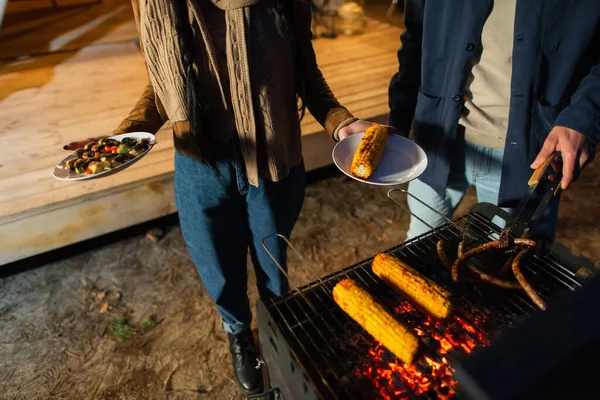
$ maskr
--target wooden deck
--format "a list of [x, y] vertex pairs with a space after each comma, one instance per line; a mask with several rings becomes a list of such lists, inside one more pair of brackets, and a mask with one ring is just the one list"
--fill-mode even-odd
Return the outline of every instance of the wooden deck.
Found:
[[[125, 171], [106, 178], [83, 182], [63, 182], [52, 179], [52, 168], [64, 155], [63, 144], [82, 138], [110, 133], [130, 110], [146, 84], [147, 78], [142, 58], [138, 50], [136, 33], [129, 2], [124, 0], [105, 1], [91, 6], [40, 9], [44, 1], [10, 2], [0, 37], [0, 106], [0, 260], [1, 265], [176, 212], [173, 194], [173, 149], [170, 129], [167, 125], [157, 134], [158, 144], [146, 157]], [[368, 21], [369, 32], [358, 36], [315, 40], [314, 45], [322, 71], [339, 100], [356, 115], [364, 119], [385, 121], [387, 113], [387, 89], [390, 78], [397, 67], [396, 51], [399, 44], [400, 29], [380, 22]], [[302, 123], [305, 162], [309, 170], [330, 164], [333, 143], [309, 114]]]

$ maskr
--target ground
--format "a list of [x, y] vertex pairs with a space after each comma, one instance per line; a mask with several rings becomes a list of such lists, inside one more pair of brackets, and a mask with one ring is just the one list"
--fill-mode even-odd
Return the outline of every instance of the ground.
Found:
[[[155, 244], [142, 234], [103, 245], [94, 242], [90, 250], [3, 278], [0, 283], [0, 399], [63, 399], [86, 398], [127, 399], [242, 399], [233, 381], [226, 341], [216, 309], [207, 295], [189, 258], [178, 225], [169, 224], [164, 238]], [[338, 174], [327, 174], [309, 183], [304, 208], [292, 239], [294, 245], [320, 275], [342, 268], [404, 241], [409, 215], [385, 196], [387, 190], [358, 183]], [[584, 176], [563, 197], [557, 240], [579, 254], [595, 260], [600, 259], [600, 231], [595, 220], [600, 208], [594, 196], [600, 183], [600, 163], [585, 171]], [[312, 280], [306, 269], [291, 255], [291, 280], [299, 285]], [[463, 214], [476, 200], [471, 191], [458, 212]], [[253, 301], [258, 297], [252, 277], [248, 291]]]

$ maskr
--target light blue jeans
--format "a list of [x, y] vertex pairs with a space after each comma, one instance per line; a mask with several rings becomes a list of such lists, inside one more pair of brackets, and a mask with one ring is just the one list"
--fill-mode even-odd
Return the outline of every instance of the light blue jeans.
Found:
[[[451, 218], [465, 195], [468, 188], [474, 186], [476, 190], [478, 202], [487, 202], [497, 205], [501, 175], [503, 150], [478, 146], [465, 142], [464, 151], [457, 151], [450, 170], [445, 196], [441, 196], [429, 186], [418, 179], [410, 182], [408, 188], [408, 192], [438, 211], [441, 215], [431, 210], [410, 196], [408, 196], [408, 204], [410, 211], [433, 227], [439, 226], [447, 222], [443, 217]], [[532, 233], [534, 237], [539, 237], [550, 241], [554, 240], [558, 215], [559, 198], [557, 196], [548, 206]], [[410, 225], [407, 235], [408, 240], [429, 231], [429, 227], [411, 215]], [[515, 210], [503, 208], [510, 213]]]

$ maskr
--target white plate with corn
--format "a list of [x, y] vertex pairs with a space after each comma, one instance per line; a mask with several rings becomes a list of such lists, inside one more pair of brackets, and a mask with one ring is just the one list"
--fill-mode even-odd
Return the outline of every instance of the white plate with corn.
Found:
[[332, 156], [335, 164], [344, 174], [358, 181], [374, 185], [390, 186], [406, 183], [420, 176], [427, 166], [427, 156], [420, 146], [408, 139], [398, 135], [388, 135], [387, 129], [380, 125], [373, 125], [365, 132], [352, 135], [342, 140], [334, 147]]

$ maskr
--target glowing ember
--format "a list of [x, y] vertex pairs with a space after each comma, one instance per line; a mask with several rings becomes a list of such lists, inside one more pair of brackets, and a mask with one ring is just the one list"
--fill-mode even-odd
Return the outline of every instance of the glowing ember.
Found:
[[475, 317], [473, 324], [458, 316], [454, 316], [447, 321], [438, 321], [419, 312], [409, 303], [404, 302], [395, 308], [395, 313], [402, 316], [402, 320], [410, 326], [419, 337], [432, 339], [428, 344], [427, 348], [438, 354], [437, 361], [427, 355], [423, 355], [413, 364], [398, 363], [385, 348], [375, 341], [369, 350], [367, 357], [354, 373], [358, 376], [364, 376], [370, 380], [383, 399], [408, 399], [413, 395], [421, 395], [426, 393], [430, 396], [436, 396], [440, 399], [451, 399], [456, 393], [457, 383], [453, 378], [454, 369], [450, 366], [446, 356], [451, 350], [469, 353], [478, 345], [484, 346], [490, 344], [482, 330], [483, 321]]

